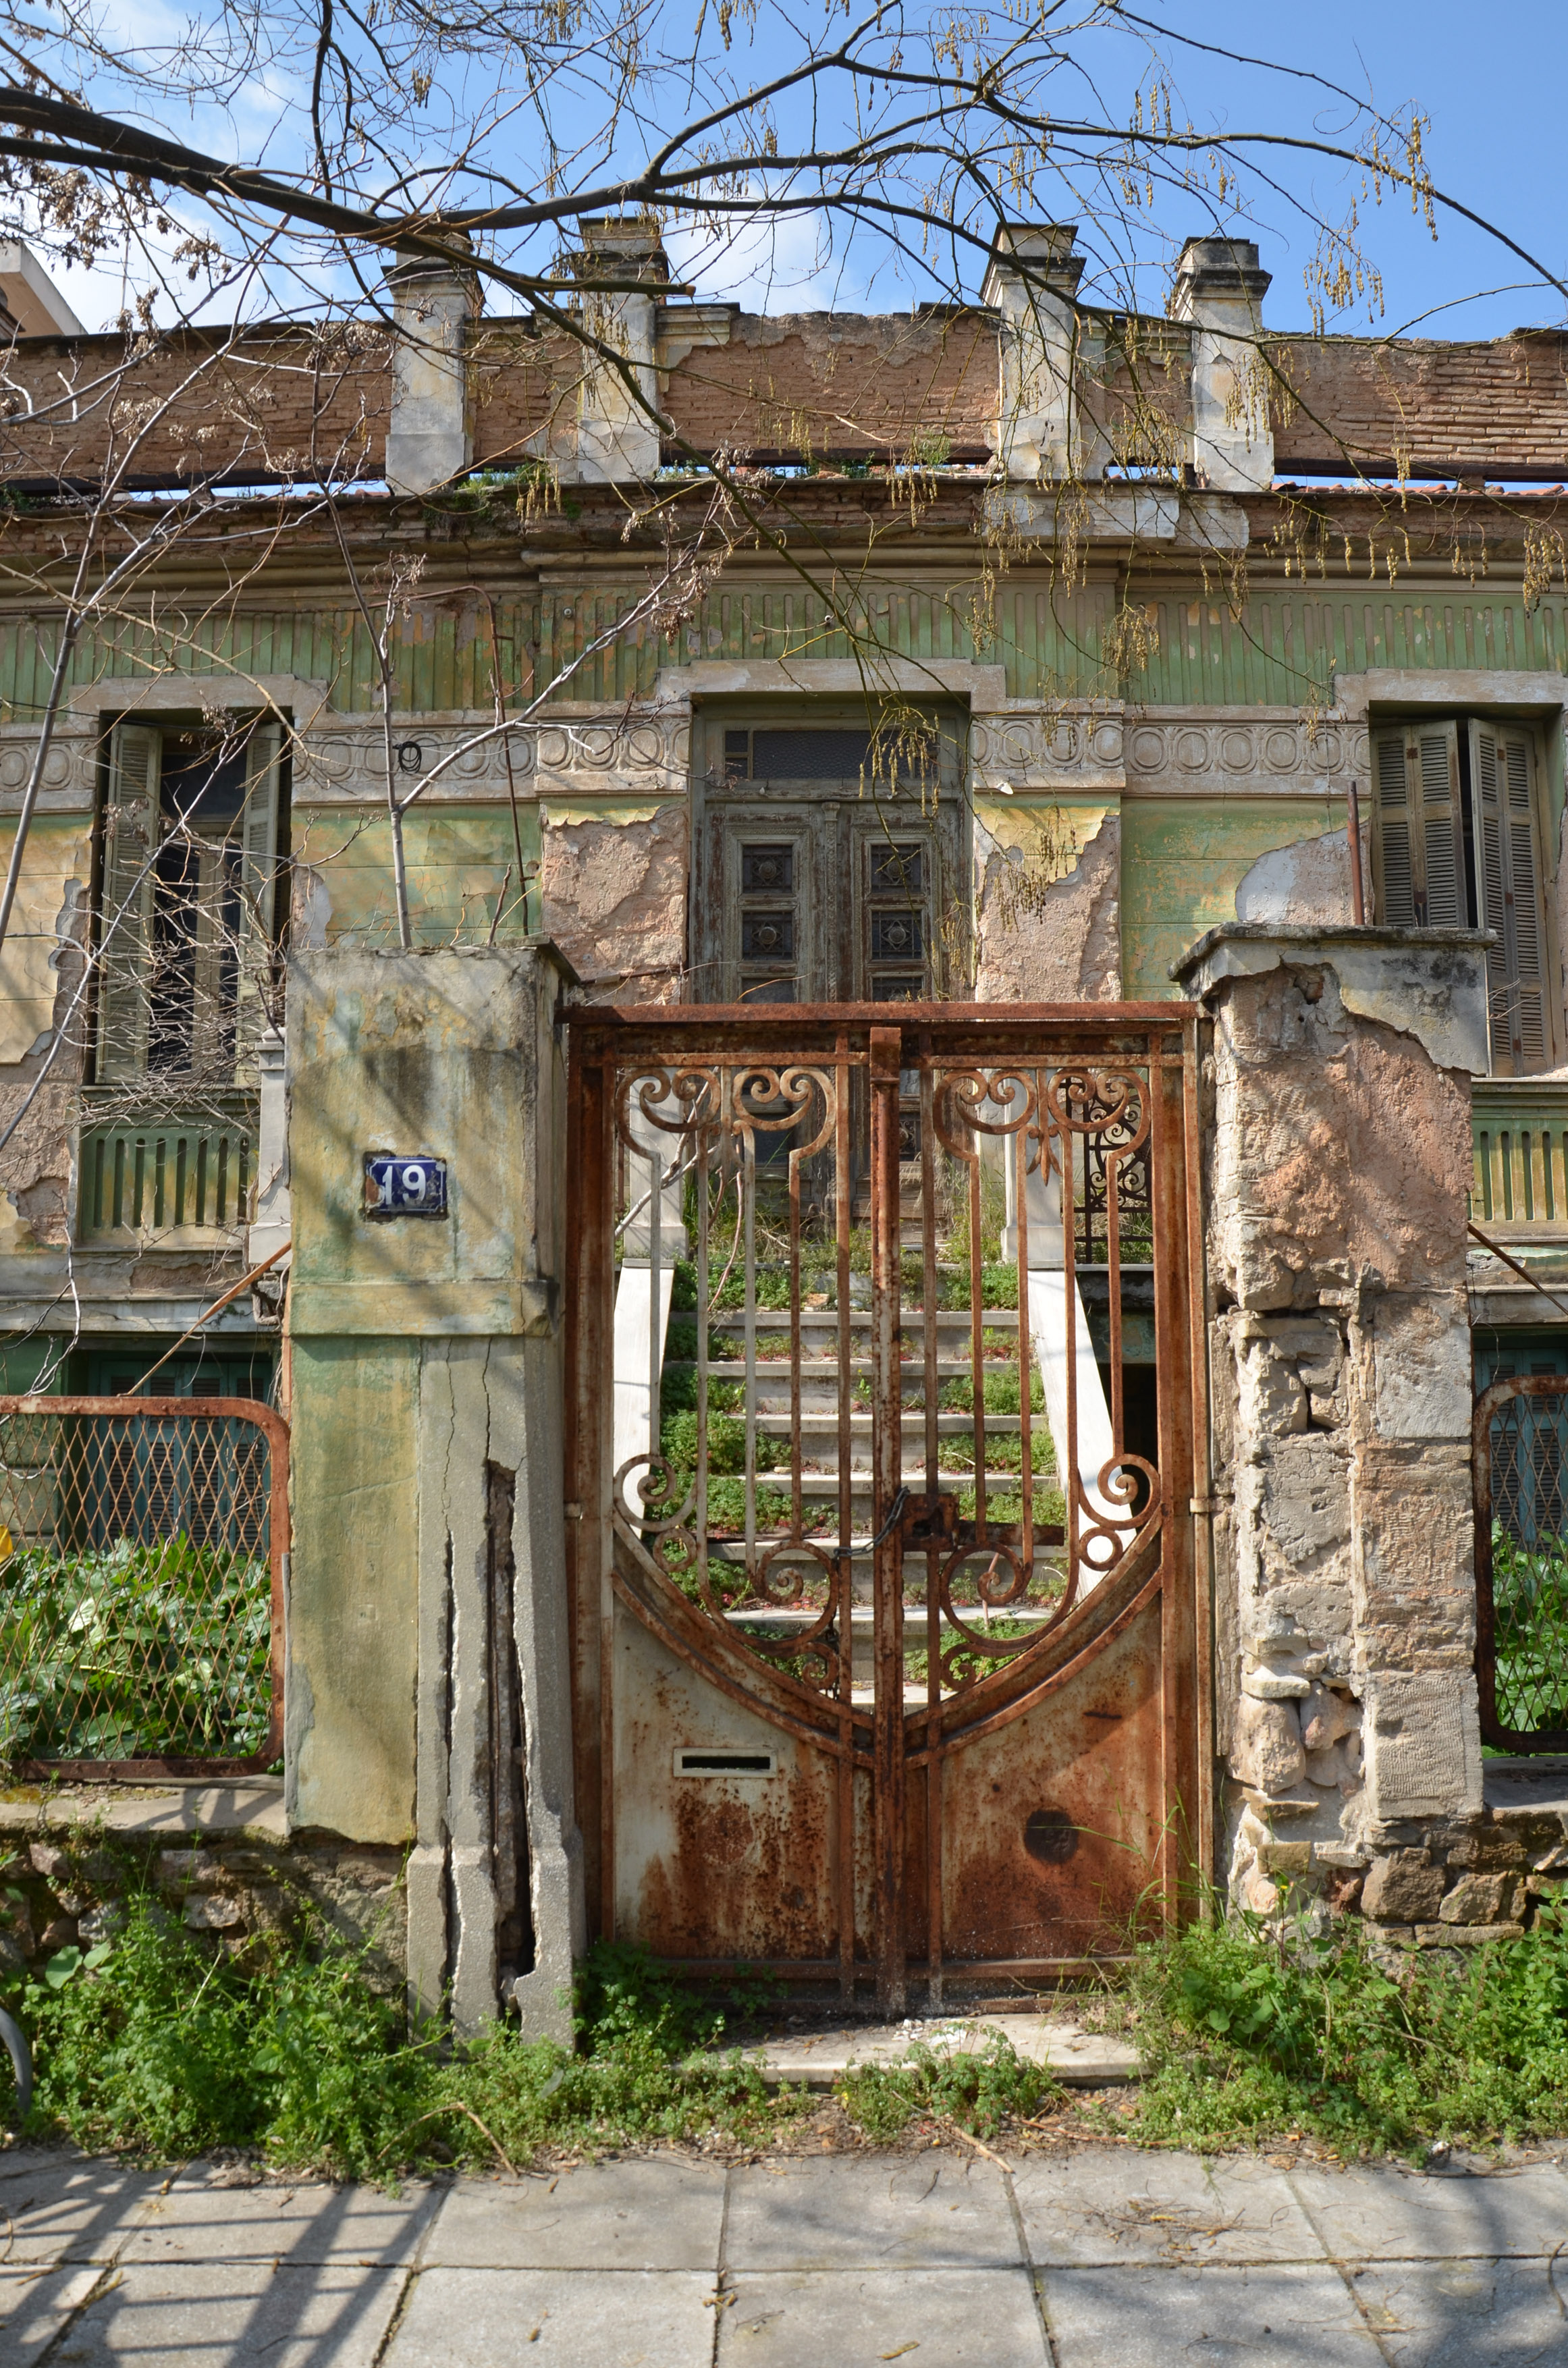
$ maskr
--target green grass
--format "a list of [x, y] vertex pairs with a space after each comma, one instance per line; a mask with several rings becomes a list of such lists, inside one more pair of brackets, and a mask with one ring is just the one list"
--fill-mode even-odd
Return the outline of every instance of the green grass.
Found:
[[1244, 2143], [1290, 2131], [1317, 2135], [1344, 2151], [1416, 2154], [1437, 2140], [1482, 2146], [1568, 2131], [1568, 1918], [1548, 1907], [1522, 1940], [1449, 1952], [1414, 1952], [1392, 1966], [1374, 1956], [1353, 1919], [1317, 1938], [1301, 1927], [1272, 1937], [1251, 1918], [1198, 1926], [1137, 1953], [1131, 1983], [1145, 2076], [1133, 2132], [1151, 2141], [1201, 2146]]
[[[405, 2025], [401, 2006], [371, 1987], [360, 1957], [312, 1936], [254, 1938], [237, 1956], [187, 1932], [150, 1896], [135, 1896], [112, 1942], [58, 1952], [40, 1979], [10, 1976], [0, 1992], [35, 2042], [38, 2092], [27, 2135], [171, 2161], [222, 2146], [250, 2148], [279, 2167], [377, 2180], [438, 2166], [522, 2166], [546, 2147], [590, 2151], [661, 2139], [764, 2144], [808, 2110], [801, 2095], [770, 2091], [729, 2036], [774, 2003], [761, 1981], [707, 1998], [632, 1947], [596, 1945], [579, 1970], [572, 2049], [500, 2026], [470, 2046]], [[1126, 2009], [1143, 2057], [1144, 2083], [1117, 2129], [1146, 2143], [1215, 2148], [1301, 2133], [1345, 2152], [1419, 2154], [1435, 2140], [1485, 2146], [1568, 2131], [1568, 1922], [1550, 1907], [1523, 1941], [1381, 1964], [1352, 1921], [1320, 1938], [1301, 1929], [1270, 1935], [1250, 1918], [1195, 1927], [1135, 1952]], [[994, 2137], [1057, 2100], [1049, 2078], [998, 2036], [976, 2055], [941, 2057], [915, 2041], [903, 2063], [850, 2074], [838, 2093], [852, 2123], [873, 2143], [893, 2142], [916, 2116]]]
[[408, 2033], [400, 2007], [369, 1986], [356, 1954], [301, 1943], [254, 1941], [240, 1959], [212, 1952], [145, 1897], [132, 1900], [124, 1931], [85, 1957], [75, 1948], [59, 1952], [40, 1981], [11, 1982], [2, 1993], [33, 2039], [38, 2086], [28, 2134], [158, 2160], [178, 2160], [220, 2146], [252, 2148], [280, 2167], [319, 2169], [342, 2178], [385, 2179], [410, 2169], [526, 2161], [542, 2146], [612, 2146], [647, 2138], [689, 2138], [718, 2127], [744, 2143], [796, 2115], [800, 2100], [771, 2093], [736, 2052], [687, 2060], [722, 2042], [727, 2014], [756, 2009], [760, 1991], [716, 2004], [697, 1998], [633, 1948], [597, 1946], [578, 1978], [575, 2050], [501, 2026], [469, 2048], [449, 2049], [436, 2029]]
[[0, 1759], [124, 1758], [164, 1755], [240, 1756], [262, 1747], [269, 1715], [270, 1576], [267, 1558], [194, 1543], [182, 1535], [151, 1546], [122, 1540], [105, 1552], [62, 1557], [37, 1549], [18, 1549], [0, 1569]]

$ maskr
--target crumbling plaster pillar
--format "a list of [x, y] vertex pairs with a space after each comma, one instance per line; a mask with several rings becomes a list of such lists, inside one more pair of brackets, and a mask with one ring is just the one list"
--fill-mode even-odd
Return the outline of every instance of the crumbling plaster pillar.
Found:
[[1191, 461], [1197, 484], [1211, 490], [1237, 492], [1268, 488], [1274, 472], [1274, 437], [1269, 413], [1270, 383], [1259, 350], [1262, 302], [1271, 279], [1260, 267], [1257, 245], [1250, 241], [1199, 237], [1187, 241], [1176, 271], [1172, 305], [1174, 318], [1193, 324]]
[[1470, 1463], [1471, 1351], [1463, 1260], [1471, 1146], [1469, 1073], [1486, 1064], [1483, 938], [1466, 932], [1280, 928], [1234, 924], [1211, 931], [1172, 972], [1212, 1017], [1208, 1189], [1217, 1496], [1216, 1699], [1233, 1896], [1267, 1914], [1289, 1876], [1338, 1903], [1351, 1897], [1368, 1863], [1481, 1815], [1481, 1758], [1474, 1679], [1474, 1590]]
[[[348, 945], [295, 954], [290, 971], [288, 1053], [292, 1258], [288, 1322], [294, 1380], [286, 1797], [290, 1825], [406, 1846], [410, 2003], [472, 2032], [512, 2002], [530, 2035], [571, 2036], [571, 1967], [585, 1941], [580, 1849], [573, 1804], [559, 1332], [565, 1213], [563, 1055], [556, 1019], [565, 965], [548, 944], [391, 953]], [[402, 1151], [447, 1162], [447, 1214], [381, 1222], [365, 1214], [364, 1155]]]
[[472, 464], [472, 439], [467, 381], [466, 336], [478, 302], [473, 279], [439, 261], [420, 257], [397, 263], [387, 274], [394, 327], [392, 400], [385, 454], [386, 477], [395, 494], [424, 495], [453, 481]]

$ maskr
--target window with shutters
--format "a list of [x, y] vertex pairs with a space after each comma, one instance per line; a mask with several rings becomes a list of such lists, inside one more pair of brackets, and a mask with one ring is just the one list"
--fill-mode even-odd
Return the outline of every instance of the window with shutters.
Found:
[[1562, 1057], [1546, 891], [1540, 760], [1537, 736], [1528, 724], [1473, 717], [1422, 719], [1376, 728], [1372, 746], [1375, 798], [1374, 855], [1379, 920], [1389, 926], [1411, 928], [1485, 928], [1497, 939], [1486, 960], [1492, 1074], [1525, 1076], [1554, 1066]]
[[159, 1079], [217, 1087], [244, 1081], [247, 1053], [263, 1027], [276, 952], [281, 725], [264, 720], [227, 730], [124, 722], [112, 731], [103, 819], [99, 904], [96, 1075], [100, 1086]]

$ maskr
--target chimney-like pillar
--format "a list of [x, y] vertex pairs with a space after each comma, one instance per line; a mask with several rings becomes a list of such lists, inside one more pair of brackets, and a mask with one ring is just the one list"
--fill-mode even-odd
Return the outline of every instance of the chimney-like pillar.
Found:
[[1175, 319], [1193, 324], [1192, 420], [1191, 462], [1198, 484], [1211, 490], [1241, 492], [1268, 488], [1274, 473], [1274, 440], [1268, 416], [1268, 381], [1257, 348], [1262, 331], [1261, 308], [1271, 277], [1259, 267], [1257, 245], [1247, 241], [1203, 238], [1187, 240], [1178, 265], [1172, 308]]
[[[619, 369], [607, 357], [584, 349], [578, 388], [575, 455], [561, 468], [561, 476], [581, 483], [644, 483], [656, 473], [661, 460], [659, 430], [642, 404], [657, 405], [656, 320], [658, 302], [670, 275], [656, 224], [647, 216], [581, 220], [582, 246], [572, 266], [586, 286], [581, 301], [585, 326], [605, 346], [622, 358], [643, 400], [640, 404]], [[644, 283], [611, 292], [594, 292], [594, 280]]]
[[386, 274], [394, 324], [392, 403], [386, 446], [386, 477], [396, 494], [423, 495], [452, 481], [472, 465], [472, 437], [467, 390], [466, 332], [476, 308], [476, 288], [471, 276], [446, 263], [420, 256], [397, 263]]
[[1081, 342], [1076, 294], [1085, 258], [1074, 251], [1075, 225], [1006, 224], [998, 231], [983, 284], [981, 302], [1002, 314], [999, 408], [993, 437], [1001, 472], [1007, 479], [1033, 482], [1099, 477], [1103, 472], [1103, 452], [1097, 430], [1083, 412], [1078, 394], [1076, 368]]

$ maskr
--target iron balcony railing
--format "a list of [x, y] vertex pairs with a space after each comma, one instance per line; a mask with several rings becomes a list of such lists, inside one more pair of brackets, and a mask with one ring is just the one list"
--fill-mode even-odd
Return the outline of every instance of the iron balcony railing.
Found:
[[1487, 1230], [1503, 1232], [1513, 1239], [1568, 1240], [1568, 1080], [1480, 1078], [1472, 1086], [1473, 1177], [1469, 1212], [1472, 1222]]
[[197, 1116], [120, 1117], [94, 1124], [90, 1100], [80, 1137], [77, 1237], [83, 1245], [215, 1246], [229, 1239], [253, 1215], [257, 1109], [255, 1096], [235, 1093]]

